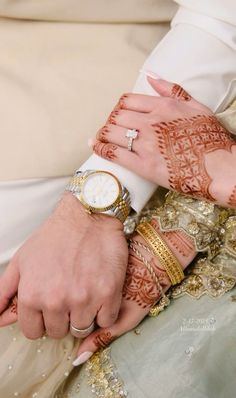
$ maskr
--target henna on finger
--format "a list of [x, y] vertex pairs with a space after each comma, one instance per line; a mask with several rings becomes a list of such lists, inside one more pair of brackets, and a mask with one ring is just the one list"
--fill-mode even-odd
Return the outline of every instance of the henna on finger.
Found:
[[186, 101], [190, 101], [192, 99], [191, 95], [186, 92], [180, 85], [176, 84], [174, 84], [171, 91], [171, 97], [176, 99], [179, 100]]
[[98, 141], [93, 145], [93, 150], [97, 155], [102, 157], [108, 160], [114, 160], [117, 158], [116, 153], [115, 153], [118, 148], [118, 146], [111, 143], [105, 143]]
[[107, 347], [115, 338], [115, 336], [112, 336], [111, 332], [108, 330], [102, 330], [96, 335], [93, 341], [95, 345], [98, 349]]
[[236, 143], [231, 137], [227, 130], [222, 126], [214, 116], [202, 115], [198, 115], [190, 118], [177, 119], [169, 122], [156, 123], [152, 125], [157, 135], [157, 140], [161, 153], [166, 161], [169, 174], [169, 187], [175, 191], [195, 197], [209, 200], [215, 203], [215, 198], [210, 194], [209, 189], [212, 180], [207, 171], [205, 164], [205, 154], [221, 149], [231, 152], [231, 149]]
[[112, 111], [108, 118], [107, 123], [108, 124], [112, 124], [116, 125], [116, 116], [120, 115], [119, 114], [119, 109], [121, 108], [117, 109], [119, 108], [114, 108], [116, 109]]
[[228, 205], [233, 208], [236, 208], [236, 185], [235, 185], [231, 194], [230, 195], [228, 202]]
[[107, 143], [109, 142], [107, 138], [109, 131], [108, 127], [106, 125], [102, 127], [98, 132], [96, 136], [97, 140], [98, 140], [103, 143]]
[[11, 300], [8, 307], [9, 308], [11, 313], [17, 314], [18, 313], [17, 310], [18, 300], [17, 296], [14, 296]]
[[125, 102], [128, 97], [128, 94], [123, 94], [125, 95], [122, 95], [117, 105], [117, 109], [126, 109], [126, 102]]

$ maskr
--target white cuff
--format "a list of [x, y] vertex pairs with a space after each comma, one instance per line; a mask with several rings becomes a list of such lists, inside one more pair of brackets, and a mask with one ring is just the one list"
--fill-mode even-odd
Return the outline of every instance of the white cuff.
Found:
[[134, 210], [138, 213], [140, 212], [152, 195], [156, 189], [156, 185], [148, 181], [128, 170], [114, 163], [108, 161], [100, 157], [95, 154], [93, 154], [80, 168], [81, 171], [91, 169], [108, 171], [115, 175], [119, 180], [128, 190], [131, 196], [131, 205]]

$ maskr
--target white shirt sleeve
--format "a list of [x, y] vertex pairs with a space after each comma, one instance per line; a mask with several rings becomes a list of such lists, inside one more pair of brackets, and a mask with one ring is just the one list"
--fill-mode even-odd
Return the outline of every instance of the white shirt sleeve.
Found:
[[[153, 51], [144, 64], [143, 70], [154, 72], [164, 79], [178, 83], [182, 86], [195, 98], [209, 107], [214, 111], [222, 111], [222, 104], [226, 107], [230, 99], [236, 96], [236, 27], [223, 21], [181, 7], [172, 22], [171, 29]], [[92, 155], [81, 167], [80, 170], [91, 169], [107, 170], [113, 173], [129, 191], [131, 195], [132, 206], [135, 211], [140, 212], [154, 192], [156, 188], [155, 184], [151, 183], [122, 167], [101, 158], [96, 155]], [[158, 95], [147, 82], [145, 74], [140, 72], [133, 91], [150, 95]]]

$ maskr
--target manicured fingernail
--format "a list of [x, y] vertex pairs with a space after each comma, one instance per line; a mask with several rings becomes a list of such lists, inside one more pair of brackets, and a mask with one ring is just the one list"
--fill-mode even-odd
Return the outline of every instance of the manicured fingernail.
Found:
[[153, 72], [148, 70], [141, 69], [140, 72], [141, 73], [145, 74], [145, 75], [157, 80], [162, 79], [160, 76]]
[[73, 361], [73, 366], [78, 366], [82, 364], [88, 360], [93, 354], [93, 352], [85, 352], [83, 353], [77, 358]]
[[91, 138], [87, 140], [89, 141], [87, 142], [89, 147], [93, 147], [95, 140]]

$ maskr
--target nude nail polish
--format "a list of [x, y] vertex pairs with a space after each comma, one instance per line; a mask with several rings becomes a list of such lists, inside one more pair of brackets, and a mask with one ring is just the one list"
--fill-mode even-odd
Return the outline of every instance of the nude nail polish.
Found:
[[72, 364], [74, 365], [72, 366], [78, 366], [82, 364], [88, 360], [93, 354], [93, 352], [91, 352], [87, 351], [87, 352], [82, 353], [79, 357], [74, 360]]
[[89, 147], [93, 147], [95, 140], [91, 138], [89, 139], [88, 139], [87, 143]]
[[140, 73], [146, 74], [145, 75], [150, 77], [156, 80], [158, 80], [162, 79], [160, 76], [153, 72], [148, 70], [140, 69]]

